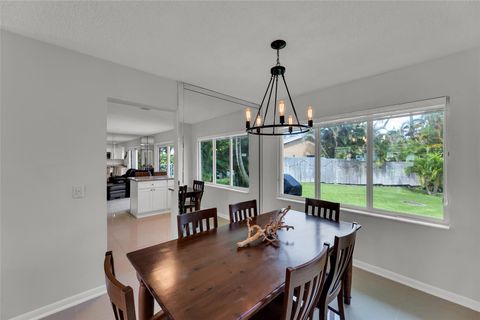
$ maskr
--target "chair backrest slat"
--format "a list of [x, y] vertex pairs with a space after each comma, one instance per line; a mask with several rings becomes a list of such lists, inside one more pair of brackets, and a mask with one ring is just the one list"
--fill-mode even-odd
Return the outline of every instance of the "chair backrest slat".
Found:
[[328, 220], [336, 222], [340, 222], [340, 205], [341, 204], [322, 200], [307, 198], [305, 200], [305, 213], [311, 215], [319, 217]]
[[186, 202], [187, 186], [180, 186], [179, 184], [178, 199], [178, 204], [179, 214], [183, 214], [186, 212], [186, 208], [185, 206]]
[[[177, 220], [178, 238], [184, 238], [196, 234], [200, 232], [204, 232], [218, 227], [217, 208], [211, 208], [183, 214], [177, 216]], [[211, 218], [213, 221], [213, 227], [210, 221]]]
[[282, 320], [302, 320], [311, 319], [315, 308], [317, 304], [325, 282], [329, 247], [326, 244], [320, 254], [312, 260], [296, 268], [287, 267], [286, 276], [283, 310]]
[[256, 200], [249, 200], [251, 201], [247, 201], [229, 205], [229, 209], [230, 223], [232, 223], [244, 220], [250, 217], [256, 217], [258, 214], [257, 208], [257, 204]]
[[134, 300], [133, 294], [133, 290], [130, 286], [126, 286], [121, 283], [116, 279], [115, 274], [113, 258], [112, 252], [108, 251], [105, 255], [104, 264], [104, 269], [107, 292], [111, 303], [114, 314], [116, 320], [136, 320]]

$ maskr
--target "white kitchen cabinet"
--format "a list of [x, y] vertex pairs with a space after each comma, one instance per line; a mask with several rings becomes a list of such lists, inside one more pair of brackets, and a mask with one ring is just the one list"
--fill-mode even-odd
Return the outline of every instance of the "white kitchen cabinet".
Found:
[[130, 212], [136, 217], [149, 216], [151, 215], [170, 211], [170, 198], [171, 196], [168, 190], [168, 186], [173, 185], [173, 180], [171, 179], [152, 177], [138, 177], [130, 180]]
[[153, 196], [152, 203], [153, 207], [152, 210], [159, 210], [164, 209], [168, 207], [167, 202], [168, 195], [167, 188], [159, 187], [152, 189], [152, 198]]
[[138, 204], [137, 206], [138, 210], [136, 210], [140, 213], [145, 212], [149, 212], [153, 210], [152, 199], [152, 191], [149, 189], [139, 189], [138, 192]]

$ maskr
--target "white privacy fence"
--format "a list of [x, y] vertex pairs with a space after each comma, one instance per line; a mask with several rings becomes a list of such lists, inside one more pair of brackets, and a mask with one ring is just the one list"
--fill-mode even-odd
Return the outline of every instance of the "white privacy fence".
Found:
[[[321, 183], [361, 185], [366, 184], [367, 171], [366, 168], [366, 161], [357, 160], [337, 159], [321, 158]], [[381, 166], [374, 166], [373, 179], [373, 184], [380, 185], [394, 186], [403, 185], [408, 186], [420, 186], [420, 182], [416, 174], [406, 175], [405, 168], [412, 166], [412, 162], [387, 162]], [[315, 157], [286, 157], [284, 160], [284, 173], [292, 175], [296, 179], [301, 182], [315, 182]]]

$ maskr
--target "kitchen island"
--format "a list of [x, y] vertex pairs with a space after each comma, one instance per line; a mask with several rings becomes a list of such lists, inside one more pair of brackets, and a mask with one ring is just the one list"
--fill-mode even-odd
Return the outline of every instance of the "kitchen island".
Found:
[[171, 209], [171, 193], [167, 189], [173, 187], [175, 179], [164, 176], [149, 176], [147, 177], [134, 177], [130, 178], [130, 213], [138, 218], [169, 212]]

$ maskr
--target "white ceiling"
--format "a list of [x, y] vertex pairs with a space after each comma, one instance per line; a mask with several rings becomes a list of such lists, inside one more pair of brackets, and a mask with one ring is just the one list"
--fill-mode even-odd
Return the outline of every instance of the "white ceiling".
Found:
[[[107, 111], [107, 141], [111, 141], [113, 135], [115, 142], [120, 142], [132, 140], [140, 136], [149, 135], [174, 129], [174, 125], [175, 113], [155, 110], [156, 109], [145, 110], [131, 105], [108, 102]], [[134, 137], [130, 139], [129, 137]]]
[[2, 2], [2, 28], [98, 57], [166, 77], [187, 82], [259, 103], [265, 89], [269, 68], [274, 62], [274, 53], [268, 46], [276, 38], [284, 38], [288, 44], [280, 59], [287, 67], [287, 79], [293, 93], [297, 94], [406, 66], [480, 45], [480, 3], [476, 2], [237, 2], [88, 2], [15, 2]]

